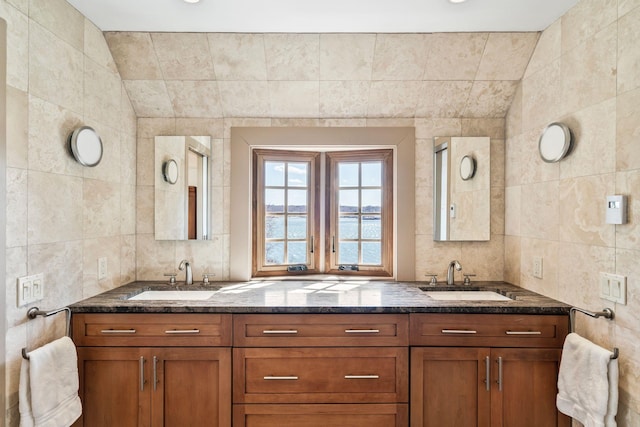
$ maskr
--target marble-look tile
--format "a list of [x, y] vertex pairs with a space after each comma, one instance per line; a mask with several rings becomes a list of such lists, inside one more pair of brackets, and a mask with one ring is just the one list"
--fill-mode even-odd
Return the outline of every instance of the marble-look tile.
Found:
[[29, 120], [29, 98], [27, 93], [7, 85], [6, 90], [6, 110], [7, 114], [6, 121], [6, 162], [8, 167], [22, 168], [25, 169], [28, 167], [28, 142]]
[[[216, 281], [222, 274], [222, 265], [223, 243], [221, 237], [216, 237], [207, 241], [186, 241], [176, 242], [176, 257], [173, 262], [168, 268], [172, 265], [178, 265], [183, 258], [191, 261], [193, 280], [198, 282], [202, 281], [202, 273], [211, 273], [215, 275], [209, 278]], [[176, 280], [184, 280], [184, 273], [180, 273]]]
[[83, 213], [84, 219], [83, 221], [84, 239], [91, 238], [113, 236], [121, 234], [120, 228], [121, 200], [120, 185], [102, 181], [85, 179], [83, 186]]
[[416, 81], [373, 81], [370, 88], [369, 99], [367, 114], [368, 117], [413, 117], [416, 113], [416, 108], [419, 97], [420, 88], [422, 87], [422, 82]]
[[353, 118], [349, 117], [345, 118], [334, 117], [330, 118], [320, 118], [318, 121], [318, 126], [323, 127], [366, 127], [367, 119], [363, 117], [359, 117]]
[[[222, 139], [224, 134], [223, 125], [223, 119], [219, 118], [176, 118], [176, 135], [186, 135], [209, 136], [214, 139]], [[214, 155], [216, 149], [212, 148], [212, 158]], [[214, 141], [212, 141], [212, 146], [214, 145]]]
[[350, 80], [359, 81], [371, 79], [373, 66], [373, 59], [376, 40], [376, 34], [320, 34], [320, 80]]
[[561, 180], [559, 188], [560, 212], [560, 237], [562, 241], [609, 247], [615, 246], [615, 227], [605, 225], [605, 209], [593, 209], [605, 200], [607, 195], [613, 194], [615, 189], [615, 179], [614, 174], [598, 175]]
[[523, 85], [521, 81], [517, 88], [510, 107], [505, 118], [505, 137], [510, 138], [521, 133], [523, 128], [522, 124], [523, 118]]
[[6, 293], [6, 305], [5, 310], [7, 325], [10, 328], [27, 322], [24, 307], [17, 307], [17, 289], [16, 282], [17, 278], [28, 275], [27, 265], [28, 257], [28, 249], [26, 245], [19, 247], [11, 247], [6, 249], [6, 275], [5, 279]]
[[105, 38], [115, 61], [121, 77], [126, 80], [157, 80], [163, 78], [161, 69], [155, 52], [150, 34], [141, 32], [105, 32]]
[[366, 81], [320, 81], [319, 91], [319, 111], [321, 117], [365, 117], [367, 113], [367, 109], [370, 89], [370, 82]]
[[521, 259], [520, 236], [510, 236], [506, 235], [504, 241], [504, 271], [503, 276], [505, 281], [509, 283], [516, 284], [520, 283], [521, 267]]
[[523, 166], [524, 158], [523, 153], [525, 152], [523, 140], [523, 135], [521, 134], [508, 138], [505, 145], [505, 186], [510, 187], [521, 185], [523, 183], [521, 171]]
[[[560, 262], [558, 268], [559, 298], [563, 301], [575, 306], [590, 310], [601, 311], [603, 302], [600, 296], [599, 272], [614, 272], [616, 263], [615, 249], [578, 243], [562, 243], [560, 246], [561, 260], [571, 260], [571, 262]], [[543, 259], [543, 275], [546, 265], [547, 259]], [[575, 284], [579, 284], [580, 291], [576, 292]]]
[[220, 94], [218, 88], [218, 82], [214, 81], [196, 81], [178, 80], [174, 81], [166, 80], [166, 87], [173, 106], [173, 110], [176, 117], [186, 117], [209, 118], [222, 117], [222, 109], [220, 99]]
[[228, 208], [227, 203], [225, 200], [225, 187], [219, 185], [211, 186], [211, 199], [213, 202], [211, 206], [211, 229], [210, 231], [212, 236], [219, 236], [225, 232], [224, 225], [225, 223], [224, 218]]
[[628, 13], [640, 7], [640, 0], [618, 0], [618, 18], [622, 17]]
[[26, 92], [29, 88], [29, 20], [27, 16], [12, 7], [5, 7], [6, 14], [4, 18], [7, 22], [7, 44], [6, 77], [7, 85]]
[[574, 145], [569, 156], [560, 163], [560, 179], [575, 177], [615, 172], [616, 167], [616, 153], [613, 142], [616, 138], [616, 100], [613, 98], [563, 118], [563, 122], [571, 129], [574, 139]]
[[415, 117], [437, 117], [441, 118], [448, 117], [460, 117], [465, 107], [470, 94], [473, 82], [471, 81], [425, 81], [422, 86], [420, 95], [418, 98]]
[[82, 178], [30, 171], [28, 178], [28, 241], [29, 245], [77, 240], [82, 238], [82, 227], [78, 226], [82, 223]]
[[86, 56], [97, 64], [107, 69], [112, 72], [117, 73], [118, 71], [116, 64], [112, 56], [103, 33], [99, 28], [88, 19], [84, 19], [84, 53]]
[[96, 121], [118, 129], [121, 125], [121, 81], [117, 73], [111, 71], [94, 62], [90, 59], [86, 59], [84, 67], [84, 115]]
[[519, 159], [515, 162], [513, 170], [507, 171], [506, 176], [514, 173], [520, 175], [519, 182], [524, 183], [534, 183], [559, 179], [560, 167], [560, 163], [546, 163], [540, 158], [538, 148], [540, 132], [536, 129], [522, 134], [519, 142], [520, 148]]
[[458, 242], [437, 242], [433, 241], [433, 233], [426, 235], [416, 235], [415, 241], [416, 243], [416, 250], [415, 255], [417, 260], [421, 260], [416, 265], [416, 280], [421, 281], [426, 281], [431, 278], [427, 275], [434, 274], [438, 275], [438, 281], [446, 281], [447, 266], [449, 261], [454, 260], [459, 260], [462, 264], [462, 243]]
[[319, 83], [311, 81], [270, 81], [269, 86], [271, 117], [317, 117], [319, 113]]
[[[5, 338], [6, 358], [2, 357], [5, 361], [3, 369], [5, 374], [5, 387], [2, 394], [6, 397], [6, 420], [5, 413], [3, 409], [3, 422], [7, 420], [7, 427], [19, 426], [20, 419], [18, 411], [20, 375], [22, 359], [21, 354], [21, 348], [27, 348], [27, 323], [17, 326], [11, 327], [6, 331]], [[23, 308], [21, 316], [25, 317], [25, 311]]]
[[73, 130], [84, 124], [82, 119], [79, 115], [64, 108], [48, 102], [34, 96], [29, 96], [29, 134], [28, 153], [29, 169], [46, 172], [61, 173], [66, 175], [83, 176], [83, 167], [73, 159], [68, 149], [67, 142], [69, 136]]
[[562, 32], [562, 52], [565, 53], [581, 44], [598, 32], [606, 27], [617, 19], [617, 0], [583, 0], [579, 2], [561, 18]]
[[129, 235], [135, 234], [136, 230], [136, 185], [122, 184], [120, 190], [120, 234]]
[[6, 248], [23, 246], [27, 246], [27, 222], [28, 190], [27, 171], [23, 169], [8, 168], [6, 171]]
[[617, 96], [616, 121], [614, 124], [616, 127], [616, 170], [621, 171], [640, 168], [640, 145], [638, 141], [640, 137], [640, 112], [637, 107], [640, 102], [640, 88]]
[[619, 225], [615, 226], [616, 239], [615, 240], [617, 248], [630, 249], [638, 249], [640, 246], [640, 223], [639, 219], [640, 211], [640, 169], [630, 171], [620, 172], [616, 174], [615, 194], [623, 194], [628, 196], [628, 223], [624, 225]]
[[121, 175], [122, 164], [120, 156], [121, 154], [121, 134], [115, 129], [90, 120], [86, 120], [87, 125], [94, 128], [100, 136], [103, 144], [103, 155], [99, 164], [94, 167], [83, 167], [83, 177], [89, 179], [106, 181], [112, 183], [121, 183]]
[[34, 21], [46, 28], [58, 37], [76, 49], [82, 51], [84, 46], [84, 16], [79, 12], [65, 0], [30, 0], [29, 5], [29, 17]]
[[83, 113], [83, 97], [78, 95], [83, 92], [83, 65], [84, 57], [83, 53], [54, 36], [39, 25], [31, 21], [29, 27], [29, 93], [78, 113]]
[[616, 96], [616, 61], [617, 25], [614, 23], [587, 40], [582, 44], [566, 53], [562, 56], [562, 95], [564, 111], [568, 112], [577, 111]]
[[151, 33], [151, 37], [162, 73], [165, 80], [215, 80], [215, 74], [206, 33], [179, 33], [173, 32], [171, 33]]
[[488, 33], [439, 33], [432, 36], [430, 45], [428, 58], [424, 76], [424, 80], [457, 80], [461, 81], [468, 80], [474, 80], [488, 37]]
[[121, 284], [129, 283], [136, 280], [136, 234], [132, 235], [125, 235], [121, 236], [120, 259], [120, 272]]
[[138, 184], [136, 191], [136, 232], [138, 235], [143, 234], [154, 234], [154, 212], [155, 206], [154, 189], [153, 185], [143, 185]]
[[558, 240], [560, 235], [560, 193], [558, 181], [550, 181], [524, 185], [521, 187], [521, 236], [528, 237], [537, 239]]
[[[83, 274], [82, 278], [83, 294], [83, 298], [87, 298], [108, 290], [115, 288], [121, 284], [120, 276], [121, 246], [121, 237], [117, 236], [97, 238], [85, 238], [83, 242]], [[98, 279], [98, 258], [107, 258], [107, 277], [102, 279]]]
[[137, 116], [140, 117], [174, 117], [173, 107], [164, 81], [160, 80], [126, 80], [124, 83]]
[[620, 390], [619, 395], [619, 400], [618, 411], [616, 418], [617, 425], [621, 427], [631, 427], [640, 425], [640, 403], [636, 398], [635, 400], [624, 390]]
[[461, 252], [460, 262], [463, 267], [463, 272], [477, 275], [471, 279], [477, 281], [489, 280], [490, 281], [502, 281], [504, 272], [504, 236], [493, 235], [490, 241], [482, 242], [469, 242], [462, 245]]
[[123, 184], [135, 185], [136, 183], [137, 151], [135, 133], [133, 135], [121, 134], [120, 141], [120, 174], [119, 181]]
[[[556, 299], [560, 299], [558, 279], [560, 262], [560, 245], [557, 241], [533, 239], [522, 237], [520, 243], [521, 247], [520, 282], [522, 287]], [[543, 261], [543, 279], [533, 277], [533, 273], [532, 269], [534, 257], [541, 257]]]
[[138, 118], [137, 123], [138, 124], [137, 131], [137, 138], [149, 138], [153, 139], [155, 136], [170, 135], [176, 135], [176, 119], [172, 118]]
[[[503, 139], [491, 138], [490, 143], [490, 186], [493, 188], [504, 188], [505, 184], [505, 140]], [[474, 136], [473, 134], [468, 136]]]
[[[640, 312], [636, 309], [640, 303], [640, 265], [638, 262], [640, 252], [637, 245], [634, 249], [621, 249], [619, 248], [615, 250], [615, 266], [611, 263], [608, 269], [599, 271], [613, 272], [627, 277], [627, 291], [626, 295], [627, 299], [626, 305], [620, 304], [616, 304], [616, 325], [635, 330], [639, 335], [638, 326], [640, 323]], [[597, 295], [596, 291], [593, 295]], [[614, 258], [612, 255], [612, 262]]]
[[426, 64], [429, 44], [429, 35], [425, 34], [377, 34], [372, 72], [372, 80], [394, 80], [413, 81], [422, 80]]
[[267, 71], [267, 80], [279, 80], [294, 81], [319, 80], [319, 45], [320, 36], [317, 34], [264, 34], [264, 43]]
[[416, 118], [414, 122], [416, 130], [416, 139], [428, 139], [433, 141], [433, 138], [441, 136], [462, 136], [461, 125], [461, 119], [457, 118]]
[[[271, 118], [249, 118], [245, 117], [241, 118], [236, 118], [233, 117], [229, 118], [224, 118], [224, 138], [226, 142], [231, 136], [231, 129], [234, 127], [269, 127], [271, 124]], [[226, 182], [225, 185], [229, 185]], [[230, 148], [229, 151], [230, 154]]]
[[136, 239], [136, 259], [137, 265], [136, 269], [137, 280], [158, 280], [165, 281], [164, 273], [169, 273], [177, 271], [178, 264], [175, 263], [176, 257], [176, 241], [155, 241], [153, 234], [141, 234], [138, 232]]
[[640, 36], [640, 8], [637, 8], [621, 18], [618, 22], [617, 61], [617, 88], [619, 94], [640, 87], [640, 48], [638, 45], [638, 39]]
[[475, 77], [476, 80], [510, 80], [519, 81], [522, 77], [538, 40], [539, 33], [531, 32], [527, 33], [490, 33]]
[[[619, 319], [616, 319], [615, 334], [616, 341], [615, 344], [619, 349], [621, 356], [619, 359], [619, 388], [621, 392], [621, 397], [627, 400], [636, 398], [635, 400], [629, 403], [635, 406], [636, 414], [631, 417], [637, 421], [639, 418], [636, 412], [640, 412], [637, 408], [640, 404], [635, 396], [640, 395], [640, 363], [635, 355], [640, 354], [640, 341], [637, 327], [625, 327], [617, 325]], [[620, 423], [620, 427], [632, 427], [639, 424], [635, 423], [625, 424]]]
[[514, 81], [474, 81], [463, 113], [463, 117], [504, 117], [513, 99], [518, 83]]
[[542, 129], [547, 125], [558, 118], [562, 112], [562, 85], [563, 87], [561, 60], [560, 59], [552, 61], [549, 65], [542, 68], [538, 72], [531, 75], [522, 81], [522, 130]]
[[475, 137], [485, 136], [489, 137], [493, 140], [502, 140], [502, 144], [504, 144], [505, 132], [505, 118], [461, 118], [462, 130], [462, 136]]
[[491, 239], [495, 235], [503, 236], [505, 233], [505, 189], [502, 187], [492, 187], [490, 190], [490, 195], [491, 199], [490, 204], [490, 229]]
[[64, 307], [83, 298], [82, 282], [83, 256], [83, 240], [70, 240], [70, 241], [35, 245], [29, 245], [28, 271], [32, 274], [39, 272], [45, 273], [43, 279], [46, 284], [43, 300], [39, 303], [41, 307]]
[[6, 3], [15, 7], [17, 10], [26, 15], [28, 15], [29, 7], [29, 0], [6, 0]]
[[399, 117], [395, 118], [389, 117], [379, 117], [377, 118], [368, 118], [366, 124], [367, 127], [412, 127], [414, 123], [414, 119], [410, 118]]
[[519, 186], [505, 187], [505, 234], [511, 236], [521, 236], [521, 220], [522, 216], [521, 201], [521, 187]]
[[270, 117], [270, 105], [269, 86], [267, 81], [218, 81], [223, 117], [243, 117], [247, 116], [256, 117]]
[[264, 38], [262, 34], [248, 34], [214, 33], [215, 34], [207, 34], [217, 80], [230, 80], [234, 81], [257, 80], [266, 80], [267, 76], [264, 42]]
[[554, 61], [560, 58], [562, 51], [562, 20], [558, 19], [543, 31], [540, 36], [524, 73], [524, 78], [527, 78], [544, 68], [548, 66]]

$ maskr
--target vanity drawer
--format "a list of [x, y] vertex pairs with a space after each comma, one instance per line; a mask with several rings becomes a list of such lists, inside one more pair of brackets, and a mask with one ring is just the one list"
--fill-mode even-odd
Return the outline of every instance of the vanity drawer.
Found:
[[569, 323], [568, 316], [542, 315], [446, 314], [411, 314], [410, 319], [411, 346], [479, 346], [502, 347], [556, 347], [561, 348], [568, 331]]
[[386, 348], [234, 348], [234, 402], [241, 403], [385, 403], [408, 402], [408, 348], [385, 347]]
[[230, 346], [232, 341], [231, 336], [231, 314], [95, 314], [73, 314], [73, 338], [76, 346]]
[[388, 314], [305, 314], [301, 315], [293, 314], [248, 314], [246, 315], [234, 315], [234, 346], [243, 347], [306, 347], [347, 346], [353, 347], [362, 346], [406, 346], [409, 342], [408, 338], [409, 324], [408, 315]]

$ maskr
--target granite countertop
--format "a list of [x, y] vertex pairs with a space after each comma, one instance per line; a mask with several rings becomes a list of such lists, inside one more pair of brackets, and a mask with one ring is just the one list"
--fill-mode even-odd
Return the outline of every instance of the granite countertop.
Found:
[[[443, 284], [432, 285], [427, 282], [404, 282], [348, 280], [323, 281], [303, 280], [265, 280], [244, 282], [226, 282], [196, 283], [187, 286], [179, 282], [177, 286], [159, 282], [133, 282], [76, 303], [69, 307], [75, 313], [487, 313], [510, 314], [568, 314], [571, 306], [528, 290], [503, 282], [474, 282], [470, 286], [458, 285], [450, 286]], [[431, 298], [422, 289], [433, 290], [468, 290], [470, 289], [496, 291], [510, 298], [506, 301], [472, 301], [438, 300]], [[148, 290], [210, 290], [216, 292], [207, 300], [136, 301], [127, 299]]]

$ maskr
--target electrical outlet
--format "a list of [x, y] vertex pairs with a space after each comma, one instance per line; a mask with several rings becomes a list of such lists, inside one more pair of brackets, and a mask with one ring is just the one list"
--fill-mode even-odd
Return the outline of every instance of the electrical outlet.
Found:
[[621, 304], [626, 305], [626, 276], [612, 274], [601, 272], [600, 275], [600, 297], [607, 300]]
[[98, 280], [102, 280], [106, 278], [108, 273], [107, 272], [107, 258], [105, 257], [100, 257], [102, 258], [98, 258]]
[[542, 279], [543, 277], [543, 261], [542, 257], [534, 257], [533, 260], [533, 276], [536, 278]]

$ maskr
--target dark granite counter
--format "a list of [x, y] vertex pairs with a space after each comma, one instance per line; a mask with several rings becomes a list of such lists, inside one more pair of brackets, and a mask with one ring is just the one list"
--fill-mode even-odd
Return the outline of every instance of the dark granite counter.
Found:
[[[571, 306], [504, 282], [475, 282], [468, 286], [459, 285], [451, 286], [444, 284], [431, 285], [427, 282], [396, 282], [349, 280], [334, 281], [292, 280], [255, 280], [248, 282], [212, 282], [207, 284], [197, 283], [189, 286], [155, 282], [133, 282], [71, 305], [72, 311], [78, 313], [275, 313], [482, 313], [515, 314], [568, 314]], [[495, 291], [510, 298], [505, 301], [471, 301], [439, 300], [429, 297], [423, 289], [434, 291], [445, 290], [482, 290]], [[171, 290], [180, 292], [192, 290], [210, 290], [215, 292], [210, 298], [203, 300], [159, 300], [137, 301], [127, 299], [148, 290]]]

